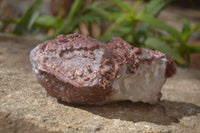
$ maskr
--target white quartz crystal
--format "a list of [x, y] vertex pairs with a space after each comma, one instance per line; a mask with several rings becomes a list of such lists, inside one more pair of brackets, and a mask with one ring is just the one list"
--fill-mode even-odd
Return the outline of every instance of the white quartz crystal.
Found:
[[137, 102], [141, 101], [145, 103], [148, 103], [153, 104], [157, 102], [160, 96], [160, 91], [166, 79], [165, 75], [166, 67], [166, 60], [164, 57], [163, 59], [157, 58], [159, 59], [155, 59], [150, 63], [146, 62], [142, 62], [140, 63], [138, 69], [137, 67], [134, 74], [128, 74], [126, 73], [127, 67], [127, 65], [125, 64], [121, 66], [118, 77], [116, 79], [113, 84], [113, 90], [114, 88], [117, 92], [108, 99], [111, 101], [130, 100], [130, 101]]

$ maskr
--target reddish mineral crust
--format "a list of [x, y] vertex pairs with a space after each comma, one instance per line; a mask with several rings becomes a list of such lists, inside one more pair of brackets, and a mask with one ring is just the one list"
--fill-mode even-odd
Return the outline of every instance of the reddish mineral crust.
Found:
[[119, 37], [113, 38], [107, 45], [96, 40], [86, 35], [74, 34], [70, 35], [60, 35], [55, 39], [40, 44], [31, 51], [30, 57], [33, 69], [39, 82], [48, 92], [52, 96], [62, 101], [70, 103], [86, 104], [90, 105], [97, 104], [103, 104], [109, 102], [123, 100], [130, 100], [134, 102], [141, 101], [147, 103], [155, 103], [160, 100], [161, 95], [160, 91], [167, 78], [173, 76], [176, 72], [175, 62], [168, 56], [158, 51], [137, 48], [130, 45]]

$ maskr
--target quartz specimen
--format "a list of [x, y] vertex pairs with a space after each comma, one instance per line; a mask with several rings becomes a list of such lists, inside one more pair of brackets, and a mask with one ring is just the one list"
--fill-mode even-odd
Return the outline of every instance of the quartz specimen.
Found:
[[52, 96], [62, 101], [70, 103], [74, 103], [91, 105], [96, 104], [104, 104], [104, 103], [122, 100], [129, 100], [135, 102], [139, 101], [153, 104], [160, 100], [161, 94], [161, 89], [167, 78], [173, 76], [176, 72], [176, 67], [174, 62], [171, 57], [160, 52], [151, 50], [134, 47], [129, 44], [119, 37], [115, 37], [107, 44], [102, 43], [86, 35], [76, 34], [72, 34], [70, 35], [60, 35], [55, 39], [40, 44], [31, 51], [30, 57], [33, 69], [39, 82], [48, 92]]

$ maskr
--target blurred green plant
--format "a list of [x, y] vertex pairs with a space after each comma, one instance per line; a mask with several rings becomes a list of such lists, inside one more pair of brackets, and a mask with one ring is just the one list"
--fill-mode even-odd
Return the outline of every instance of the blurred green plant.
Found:
[[118, 6], [118, 10], [111, 14], [116, 17], [113, 17], [113, 22], [112, 26], [108, 29], [107, 33], [100, 38], [100, 40], [106, 40], [106, 41], [115, 36], [119, 36], [127, 41], [132, 44], [134, 43], [136, 46], [145, 47], [158, 50], [167, 54], [171, 56], [178, 64], [183, 65], [188, 65], [190, 61], [190, 54], [193, 53], [200, 52], [199, 49], [200, 47], [195, 45], [189, 44], [187, 43], [189, 38], [194, 32], [200, 28], [200, 25], [197, 25], [193, 28], [191, 28], [189, 22], [186, 20], [183, 21], [183, 28], [180, 32], [173, 27], [168, 25], [156, 18], [163, 9], [174, 0], [153, 0], [148, 3], [144, 9], [137, 11], [138, 7], [142, 1], [137, 1], [133, 6], [129, 5], [121, 0], [109, 0], [113, 3]]
[[[58, 16], [52, 16], [51, 15], [38, 17], [42, 7], [43, 1], [44, 0], [36, 0], [25, 13], [18, 21], [10, 21], [16, 23], [13, 33], [17, 35], [25, 35], [29, 33], [31, 29], [35, 28], [35, 34], [42, 30], [48, 31], [52, 30], [54, 34], [46, 36], [49, 38], [53, 38], [60, 34], [68, 34], [73, 33], [77, 30], [81, 34], [81, 24], [86, 24], [88, 30], [90, 35], [93, 36], [92, 31], [92, 24], [96, 24], [99, 25], [100, 33], [98, 39], [104, 42], [107, 42], [113, 37], [119, 36], [131, 44], [138, 47], [144, 47], [158, 50], [167, 54], [171, 56], [178, 64], [183, 65], [188, 65], [190, 62], [190, 53], [200, 53], [200, 46], [193, 45], [188, 43], [188, 40], [192, 34], [200, 28], [200, 24], [199, 24], [192, 28], [188, 20], [183, 19], [182, 29], [183, 30], [179, 31], [175, 28], [171, 26], [166, 24], [157, 18], [160, 12], [174, 0], [152, 0], [148, 3], [147, 3], [143, 9], [139, 9], [140, 5], [144, 2], [141, 0], [139, 0], [132, 5], [128, 4], [122, 0], [109, 0], [105, 2], [94, 0], [91, 1], [89, 5], [84, 6], [84, 0], [75, 0], [71, 7], [71, 8], [67, 17], [63, 19], [61, 13], [61, 5], [58, 9]], [[103, 26], [101, 25], [108, 22], [109, 26]], [[0, 20], [1, 22], [7, 22], [4, 20]]]
[[22, 17], [16, 24], [15, 29], [14, 27], [13, 33], [19, 35], [24, 35], [28, 33], [31, 29], [33, 25], [38, 18], [40, 13], [41, 7], [42, 9], [43, 0], [36, 0], [29, 8]]

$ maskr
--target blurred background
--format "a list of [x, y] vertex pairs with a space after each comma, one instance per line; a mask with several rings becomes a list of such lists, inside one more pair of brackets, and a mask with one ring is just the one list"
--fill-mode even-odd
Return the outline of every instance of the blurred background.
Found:
[[119, 36], [132, 45], [138, 47], [155, 49], [170, 55], [176, 62], [179, 66], [191, 67], [200, 69], [200, 0], [106, 0], [108, 1], [102, 0], [0, 0], [0, 34], [10, 34], [18, 36], [26, 36], [42, 40], [46, 40], [54, 38], [60, 34], [70, 34], [75, 33], [86, 34], [106, 43], [113, 37]]

